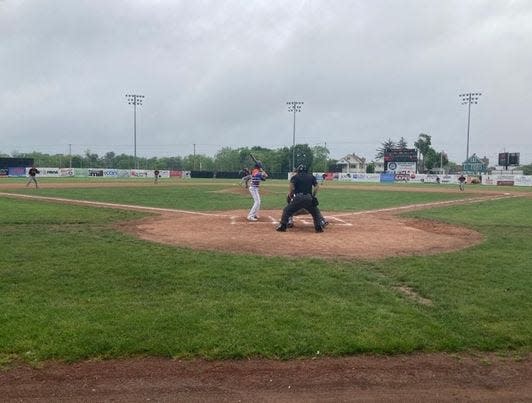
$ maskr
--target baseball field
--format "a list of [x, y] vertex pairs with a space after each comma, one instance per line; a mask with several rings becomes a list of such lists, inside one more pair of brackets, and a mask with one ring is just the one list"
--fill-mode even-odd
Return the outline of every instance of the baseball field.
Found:
[[[507, 188], [470, 185], [461, 193], [455, 185], [362, 185], [326, 182], [319, 193], [320, 207], [329, 224], [324, 233], [314, 233], [310, 215], [296, 216], [295, 227], [284, 234], [274, 231], [286, 199], [287, 181], [267, 181], [262, 188], [262, 206], [259, 222], [246, 222], [246, 213], [252, 203], [250, 196], [235, 180], [162, 180], [158, 185], [146, 180], [42, 180], [39, 189], [25, 188], [25, 180], [0, 181], [0, 366], [0, 395], [13, 399], [30, 398], [59, 390], [43, 386], [47, 379], [53, 386], [53, 371], [88, 371], [76, 379], [89, 385], [75, 396], [128, 397], [120, 386], [99, 389], [96, 374], [112, 373], [108, 366], [136, 368], [135, 377], [142, 378], [140, 367], [151, 368], [151, 372], [189, 380], [175, 369], [212, 375], [195, 385], [211, 385], [196, 396], [191, 385], [168, 382], [163, 389], [126, 389], [133, 396], [177, 396], [171, 386], [182, 385], [182, 398], [237, 397], [286, 398], [281, 392], [317, 394], [321, 384], [343, 393], [371, 389], [379, 379], [390, 388], [378, 396], [401, 396], [400, 391], [423, 398], [398, 379], [400, 370], [421, 374], [443, 368], [445, 385], [430, 384], [437, 378], [426, 375], [427, 389], [452, 390], [519, 401], [532, 393], [532, 192], [525, 188]], [[215, 389], [212, 379], [233, 381], [244, 371], [255, 394], [231, 394], [231, 389]], [[331, 373], [318, 387], [300, 374], [319, 372], [319, 363]], [[286, 365], [293, 365], [295, 377], [288, 389], [281, 378], [290, 379]], [[358, 384], [364, 369], [374, 377]], [[233, 375], [223, 379], [222, 367]]]

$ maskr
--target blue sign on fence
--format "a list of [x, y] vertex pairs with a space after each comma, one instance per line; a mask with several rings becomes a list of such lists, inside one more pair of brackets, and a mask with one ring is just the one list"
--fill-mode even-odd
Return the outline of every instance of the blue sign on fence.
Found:
[[383, 183], [393, 183], [395, 180], [395, 173], [391, 172], [393, 173], [381, 173], [380, 176], [380, 182]]

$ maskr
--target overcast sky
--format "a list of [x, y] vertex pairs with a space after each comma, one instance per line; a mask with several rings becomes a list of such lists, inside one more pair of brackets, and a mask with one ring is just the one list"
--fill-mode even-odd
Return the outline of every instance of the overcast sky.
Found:
[[0, 0], [0, 153], [24, 152], [67, 153], [80, 154], [88, 149], [101, 155], [108, 151], [133, 154], [133, 107], [126, 102], [125, 93], [145, 94], [144, 104], [137, 110], [137, 156], [189, 155], [195, 152], [211, 155], [224, 146], [235, 148], [256, 145], [273, 148], [293, 145], [293, 115], [287, 109], [286, 101], [304, 101], [302, 111], [296, 115], [296, 143], [327, 145], [334, 159], [352, 152], [372, 160], [380, 143], [387, 139], [398, 140], [402, 135], [411, 146], [421, 132], [431, 135], [434, 149], [446, 151], [452, 161], [462, 162], [466, 154], [467, 128], [467, 105], [460, 104], [459, 93], [482, 92], [478, 105], [471, 106], [470, 153], [489, 157], [493, 165], [499, 151], [521, 152], [521, 162], [532, 163], [532, 1], [528, 0], [419, 0], [415, 1], [385, 0], [242, 0], [238, 1], [206, 0], [167, 1], [145, 0]]

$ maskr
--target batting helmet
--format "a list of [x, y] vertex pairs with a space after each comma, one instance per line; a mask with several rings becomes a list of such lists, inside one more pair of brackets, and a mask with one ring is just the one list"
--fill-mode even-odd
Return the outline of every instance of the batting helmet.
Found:
[[307, 172], [307, 168], [304, 164], [300, 164], [297, 168], [297, 172]]

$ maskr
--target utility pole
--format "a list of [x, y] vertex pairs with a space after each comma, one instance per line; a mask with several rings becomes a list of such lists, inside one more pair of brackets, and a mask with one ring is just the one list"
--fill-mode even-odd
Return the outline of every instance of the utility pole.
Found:
[[466, 161], [468, 160], [469, 156], [470, 129], [470, 118], [471, 104], [478, 104], [479, 97], [483, 94], [479, 93], [465, 93], [459, 95], [462, 104], [467, 104], [468, 106], [467, 132], [467, 138], [466, 157]]
[[135, 169], [138, 169], [137, 153], [136, 138], [136, 117], [137, 105], [141, 106], [143, 102], [144, 95], [132, 94], [127, 94], [125, 95], [127, 99], [129, 104], [134, 106], [134, 165]]
[[72, 144], [69, 144], [69, 161], [70, 159], [69, 165], [70, 170], [72, 167], [72, 154], [71, 147], [72, 149]]
[[193, 147], [193, 170], [196, 170], [196, 145], [194, 142]]
[[293, 140], [292, 161], [292, 172], [295, 171], [295, 142], [296, 120], [296, 112], [301, 112], [302, 104], [303, 106], [304, 102], [294, 101], [290, 101], [285, 103], [288, 105], [288, 110], [289, 112], [293, 112]]

